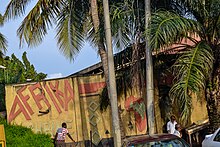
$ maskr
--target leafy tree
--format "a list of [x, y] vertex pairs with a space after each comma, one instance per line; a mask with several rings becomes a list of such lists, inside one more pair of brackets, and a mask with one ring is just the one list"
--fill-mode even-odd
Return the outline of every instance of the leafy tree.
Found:
[[[220, 96], [219, 82], [220, 58], [219, 50], [220, 42], [220, 23], [219, 19], [220, 13], [218, 10], [220, 7], [220, 1], [216, 0], [198, 0], [194, 1], [188, 0], [176, 0], [182, 8], [186, 10], [184, 15], [168, 11], [159, 11], [152, 15], [150, 30], [149, 31], [151, 38], [151, 46], [154, 51], [158, 51], [176, 43], [181, 44], [173, 48], [176, 52], [180, 51], [182, 54], [173, 66], [175, 78], [173, 86], [170, 91], [170, 95], [174, 100], [178, 102], [182, 120], [186, 123], [191, 113], [191, 96], [192, 92], [197, 92], [203, 89], [206, 93], [206, 97], [208, 105], [208, 111], [211, 129], [217, 129], [220, 125], [220, 110], [219, 106], [220, 102], [219, 100]], [[186, 43], [183, 39], [188, 39], [192, 43]]]
[[2, 76], [0, 76], [0, 110], [5, 110], [5, 105], [4, 101], [5, 95], [5, 84], [9, 84], [25, 82], [28, 80], [29, 81], [40, 81], [46, 78], [47, 75], [43, 73], [37, 73], [37, 72], [32, 64], [31, 65], [29, 61], [27, 58], [27, 54], [25, 51], [22, 56], [23, 61], [21, 61], [13, 54], [12, 53], [11, 57], [7, 56], [1, 61], [0, 60], [0, 65], [4, 65], [6, 67], [3, 71], [1, 68], [0, 73], [0, 75], [4, 75]]

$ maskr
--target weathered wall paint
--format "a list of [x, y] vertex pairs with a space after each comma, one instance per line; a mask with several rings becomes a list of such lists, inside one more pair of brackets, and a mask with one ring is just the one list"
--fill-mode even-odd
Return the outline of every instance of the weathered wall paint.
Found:
[[[103, 138], [107, 138], [112, 136], [111, 113], [109, 108], [102, 113], [99, 109], [99, 98], [103, 88], [106, 86], [104, 79], [100, 74], [95, 76], [79, 77], [61, 79], [57, 79], [32, 83], [9, 85], [6, 86], [6, 100], [7, 116], [8, 122], [18, 124], [32, 128], [36, 132], [43, 132], [48, 133], [54, 136], [58, 127], [61, 127], [62, 122], [66, 122], [70, 133], [76, 141], [90, 140], [90, 130], [92, 133], [93, 143], [97, 144]], [[147, 118], [145, 114], [141, 116], [139, 112], [145, 113], [144, 102], [143, 98], [136, 98], [135, 93], [126, 95], [126, 98], [123, 94], [119, 99], [120, 115], [124, 131], [127, 136], [141, 134], [145, 134], [147, 130]], [[207, 118], [207, 113], [205, 110], [203, 116], [199, 117], [195, 115], [200, 110], [204, 108], [204, 104], [198, 108], [196, 102], [194, 102], [193, 113], [193, 121]], [[157, 125], [157, 130], [161, 130], [162, 126]], [[156, 112], [157, 120], [159, 117]], [[106, 134], [107, 131], [111, 134]]]
[[[60, 127], [62, 122], [66, 122], [70, 133], [76, 141], [90, 140], [90, 131], [92, 131], [93, 142], [98, 143], [103, 138], [107, 138], [112, 136], [111, 114], [109, 108], [103, 112], [100, 111], [99, 102], [99, 98], [102, 91], [106, 84], [102, 76], [90, 76], [88, 77], [81, 77], [62, 79], [52, 80], [40, 82], [22, 84], [10, 85], [6, 85], [6, 102], [8, 122], [18, 124], [32, 128], [36, 132], [43, 132], [48, 133], [54, 136], [57, 128]], [[127, 119], [131, 121], [133, 125], [132, 129], [126, 129], [126, 135], [134, 135], [146, 132], [146, 116], [142, 119], [140, 115], [133, 110], [132, 105], [143, 106], [143, 99], [134, 97], [134, 99], [128, 98], [122, 104], [123, 113], [119, 116], [124, 118], [122, 123], [127, 127], [128, 123]], [[107, 130], [110, 134], [106, 134]]]
[[33, 83], [9, 86], [6, 87], [6, 103], [8, 118], [8, 122], [13, 123], [20, 124], [32, 128], [36, 132], [42, 132], [49, 133], [52, 135], [54, 135], [57, 129], [64, 121], [68, 124], [68, 128], [72, 134], [76, 131], [77, 126], [76, 125], [76, 121], [78, 118], [74, 115], [78, 108], [75, 105], [75, 101], [78, 96], [75, 96], [74, 87], [78, 83], [74, 83], [71, 78], [66, 79], [46, 81]]

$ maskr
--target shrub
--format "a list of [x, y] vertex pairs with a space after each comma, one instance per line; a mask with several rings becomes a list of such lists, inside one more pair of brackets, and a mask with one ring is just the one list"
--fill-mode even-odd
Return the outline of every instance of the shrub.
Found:
[[0, 124], [4, 124], [5, 129], [6, 141], [6, 146], [9, 147], [53, 147], [53, 142], [52, 144], [51, 136], [47, 134], [38, 133], [36, 134], [29, 128], [17, 125], [11, 125], [7, 123], [5, 119], [0, 118]]

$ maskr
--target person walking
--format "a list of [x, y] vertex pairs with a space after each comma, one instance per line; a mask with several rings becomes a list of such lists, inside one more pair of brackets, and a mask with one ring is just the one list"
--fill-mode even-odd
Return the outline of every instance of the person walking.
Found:
[[173, 114], [170, 118], [170, 120], [167, 124], [167, 132], [170, 134], [174, 134], [175, 128], [176, 123], [177, 125], [176, 119], [174, 115]]
[[54, 138], [55, 142], [55, 147], [65, 147], [65, 142], [66, 134], [74, 143], [75, 145], [75, 142], [69, 133], [68, 128], [67, 130], [67, 125], [64, 121], [62, 124], [62, 128], [58, 128], [56, 134]]

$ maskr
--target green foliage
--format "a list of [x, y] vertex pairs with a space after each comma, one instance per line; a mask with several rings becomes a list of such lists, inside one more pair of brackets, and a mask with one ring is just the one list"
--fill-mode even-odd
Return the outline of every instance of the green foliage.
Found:
[[6, 141], [6, 145], [9, 147], [32, 147], [30, 146], [39, 147], [52, 147], [53, 145], [51, 138], [51, 136], [47, 134], [43, 134], [37, 133], [38, 134], [33, 133], [33, 132], [30, 128], [22, 127], [24, 126], [15, 125], [11, 125], [7, 123], [5, 119], [0, 118], [0, 124], [4, 124], [5, 129]]
[[[190, 117], [192, 104], [191, 96], [193, 92], [197, 92], [208, 87], [213, 84], [213, 79], [218, 70], [220, 66], [219, 61], [219, 50], [220, 34], [219, 36], [220, 28], [220, 23], [219, 19], [220, 13], [218, 10], [220, 6], [220, 1], [216, 0], [209, 1], [189, 0], [177, 0], [179, 6], [186, 10], [184, 14], [180, 15], [179, 13], [170, 12], [166, 11], [159, 11], [153, 14], [151, 20], [150, 28], [147, 32], [150, 34], [151, 40], [151, 45], [152, 49], [159, 51], [162, 49], [166, 51], [166, 49], [172, 50], [176, 53], [181, 52], [181, 56], [177, 60], [173, 67], [173, 72], [175, 76], [175, 80], [173, 81], [173, 85], [170, 91], [170, 97], [176, 102], [177, 102], [183, 123], [188, 121], [187, 119]], [[172, 45], [179, 42], [179, 46]], [[188, 42], [183, 42], [186, 38]]]
[[[0, 61], [3, 57], [3, 53], [6, 51], [7, 47], [7, 41], [4, 36], [4, 35], [0, 33]], [[0, 13], [0, 26], [2, 26], [4, 21], [3, 17]]]
[[5, 110], [4, 98], [5, 96], [5, 90], [4, 86], [5, 84], [9, 84], [25, 82], [28, 80], [35, 81], [40, 81], [46, 78], [47, 75], [43, 73], [37, 73], [37, 72], [32, 64], [28, 61], [26, 52], [24, 52], [22, 57], [23, 61], [23, 62], [18, 59], [13, 53], [11, 56], [11, 58], [7, 56], [2, 60], [0, 60], [0, 65], [2, 65], [6, 67], [5, 69], [0, 69], [0, 111]]
[[45, 79], [47, 75], [42, 73], [37, 73], [37, 72], [34, 67], [28, 60], [26, 54], [26, 52], [24, 52], [22, 56], [22, 58], [23, 62], [18, 59], [13, 53], [11, 56], [11, 58], [7, 56], [7, 58], [6, 56], [2, 62], [0, 60], [0, 64], [5, 66], [6, 68], [5, 70], [1, 70], [0, 72], [4, 74], [1, 74], [6, 76], [0, 76], [0, 83], [4, 83], [8, 84], [25, 82], [28, 80], [26, 79], [31, 79], [31, 81], [39, 81]]
[[[148, 33], [151, 38], [150, 42], [152, 50], [156, 50], [165, 49], [176, 43], [180, 43], [181, 42], [183, 38], [185, 38], [189, 37], [189, 34], [193, 34], [190, 32], [195, 32], [200, 30], [201, 29], [199, 23], [198, 23], [194, 20], [188, 19], [181, 16], [177, 14], [170, 12], [164, 11], [160, 11], [152, 15], [151, 23], [150, 28]], [[186, 44], [182, 46], [187, 48], [187, 44]]]
[[199, 92], [200, 89], [205, 87], [206, 80], [209, 75], [213, 65], [213, 57], [211, 48], [204, 42], [200, 42], [196, 47], [186, 52], [178, 59], [174, 65], [174, 73], [176, 80], [175, 84], [173, 86], [170, 91], [170, 95], [172, 99], [173, 98], [179, 97], [179, 100], [180, 110], [182, 110], [182, 114], [181, 115], [183, 120], [186, 120], [187, 116], [190, 114], [191, 106], [191, 95], [189, 94], [191, 91], [195, 92]]

